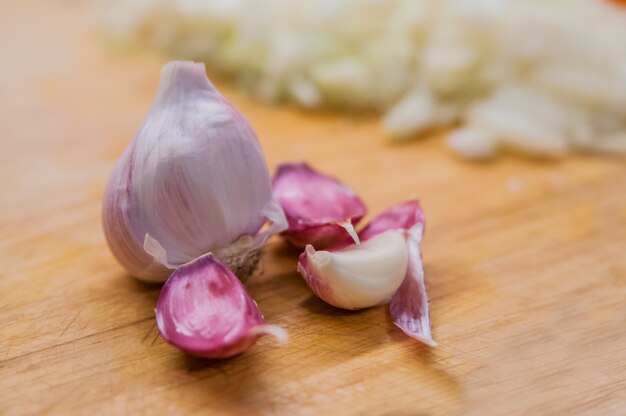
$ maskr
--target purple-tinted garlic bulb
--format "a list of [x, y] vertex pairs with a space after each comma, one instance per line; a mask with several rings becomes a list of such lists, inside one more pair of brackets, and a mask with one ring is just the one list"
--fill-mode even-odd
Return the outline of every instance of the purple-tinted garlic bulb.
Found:
[[365, 205], [357, 195], [347, 186], [333, 178], [318, 172], [305, 163], [286, 163], [279, 166], [272, 180], [273, 193], [285, 212], [289, 226], [287, 230], [283, 232], [283, 236], [295, 247], [304, 248], [308, 243], [319, 249], [330, 247], [343, 239], [348, 232], [357, 243], [358, 239], [353, 227], [367, 212]]
[[204, 64], [189, 62], [170, 62], [163, 67], [158, 91], [145, 121], [113, 170], [104, 195], [103, 220], [106, 238], [115, 257], [130, 274], [142, 280], [162, 282], [178, 267], [210, 251], [243, 279], [255, 269], [261, 248], [269, 236], [286, 229], [287, 223], [282, 210], [272, 194], [270, 176], [260, 144], [250, 124], [217, 90], [206, 77]]
[[429, 307], [421, 256], [420, 248], [425, 222], [424, 213], [417, 199], [395, 205], [386, 210], [371, 221], [359, 234], [361, 240], [365, 242], [391, 230], [402, 231], [406, 242], [409, 261], [405, 276], [400, 287], [390, 300], [389, 309], [393, 321], [405, 334], [430, 346], [435, 347], [436, 343], [433, 339], [431, 331]]
[[254, 345], [258, 338], [266, 334], [271, 334], [281, 342], [286, 342], [286, 332], [278, 327], [266, 324], [255, 302], [250, 296], [243, 285], [227, 266], [208, 254], [178, 268], [170, 277], [162, 288], [155, 310], [158, 330], [167, 342], [191, 355], [207, 358], [226, 358], [241, 353]]

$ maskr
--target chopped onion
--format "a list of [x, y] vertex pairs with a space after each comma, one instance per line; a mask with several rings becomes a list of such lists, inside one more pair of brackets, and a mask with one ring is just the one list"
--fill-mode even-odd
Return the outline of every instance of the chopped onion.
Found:
[[[107, 2], [108, 33], [123, 41], [164, 50], [187, 59], [206, 60], [211, 66], [232, 75], [255, 96], [271, 100], [289, 100], [308, 108], [326, 106], [353, 109], [374, 109], [385, 113], [383, 127], [390, 135], [402, 140], [415, 137], [434, 129], [464, 121], [476, 134], [454, 134], [449, 145], [463, 156], [479, 158], [496, 155], [499, 149], [506, 148], [539, 155], [560, 156], [572, 149], [626, 154], [626, 10], [619, 1], [583, 0], [361, 0], [290, 2], [275, 0], [230, 0], [182, 1], [117, 0], [115, 8]], [[556, 109], [542, 114], [525, 99], [532, 96]], [[526, 90], [525, 97], [516, 95], [501, 103], [501, 94], [511, 90]]]

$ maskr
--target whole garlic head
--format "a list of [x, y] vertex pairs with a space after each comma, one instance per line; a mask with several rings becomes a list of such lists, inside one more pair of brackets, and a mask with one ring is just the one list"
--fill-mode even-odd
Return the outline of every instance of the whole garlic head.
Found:
[[270, 176], [260, 144], [250, 124], [216, 89], [206, 77], [204, 64], [189, 62], [170, 62], [163, 67], [158, 91], [145, 121], [115, 167], [105, 190], [103, 224], [108, 243], [115, 256], [130, 274], [147, 281], [164, 281], [178, 267], [210, 252], [230, 267], [242, 279], [253, 270], [261, 247], [269, 236], [285, 229], [288, 224], [281, 208], [272, 195]]

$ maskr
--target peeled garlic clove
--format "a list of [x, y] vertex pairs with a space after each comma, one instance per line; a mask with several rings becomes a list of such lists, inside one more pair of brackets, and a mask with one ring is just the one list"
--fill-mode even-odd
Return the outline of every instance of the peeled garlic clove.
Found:
[[208, 358], [226, 358], [241, 353], [254, 345], [258, 338], [266, 334], [271, 334], [284, 343], [286, 339], [286, 332], [281, 328], [266, 324], [255, 302], [249, 295], [241, 282], [224, 264], [215, 259], [212, 254], [207, 254], [177, 269], [166, 282], [161, 291], [155, 310], [158, 330], [167, 342], [191, 355]]
[[403, 232], [408, 250], [408, 266], [403, 282], [391, 299], [389, 307], [390, 313], [394, 322], [405, 334], [430, 346], [435, 347], [436, 343], [432, 337], [430, 322], [428, 299], [427, 295], [421, 256], [420, 247], [425, 221], [425, 217], [422, 208], [417, 200], [411, 200], [404, 203], [398, 204], [390, 208], [371, 221], [359, 234], [364, 244], [391, 230], [399, 230]]
[[343, 248], [337, 251], [317, 251], [309, 244], [299, 258], [298, 270], [313, 292], [323, 300], [334, 306], [345, 309], [360, 309], [386, 303], [401, 285], [406, 273], [408, 261], [408, 251], [403, 235], [397, 231], [390, 231], [374, 237], [360, 245], [354, 244]]
[[206, 77], [204, 64], [189, 62], [170, 62], [163, 67], [159, 89], [145, 121], [115, 167], [105, 191], [103, 211], [104, 230], [110, 247], [117, 259], [130, 274], [147, 281], [164, 281], [175, 268], [211, 251], [244, 279], [254, 268], [261, 248], [268, 237], [285, 229], [287, 223], [281, 208], [272, 195], [270, 176], [260, 144], [249, 123], [215, 88]]
[[304, 248], [308, 243], [320, 249], [329, 247], [345, 238], [348, 232], [358, 243], [358, 238], [352, 227], [366, 214], [366, 207], [358, 196], [348, 187], [335, 179], [314, 170], [307, 163], [280, 164], [272, 181], [274, 195], [281, 205], [286, 215], [290, 227], [282, 234], [290, 243], [299, 248]]

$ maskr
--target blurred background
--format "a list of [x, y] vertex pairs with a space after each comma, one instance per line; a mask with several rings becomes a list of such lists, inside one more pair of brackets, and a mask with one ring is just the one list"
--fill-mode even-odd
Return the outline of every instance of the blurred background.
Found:
[[626, 13], [620, 1], [596, 0], [364, 0], [297, 2], [270, 0], [170, 0], [162, 1], [135, 0], [107, 2], [103, 12], [103, 30], [120, 49], [156, 50], [173, 57], [204, 61], [258, 99], [270, 102], [291, 102], [305, 108], [329, 108], [345, 111], [369, 111], [381, 114], [383, 131], [396, 140], [408, 140], [442, 127], [450, 131], [448, 143], [461, 156], [478, 159], [494, 157], [502, 148], [545, 157], [561, 156], [573, 150], [626, 154], [626, 34]]

